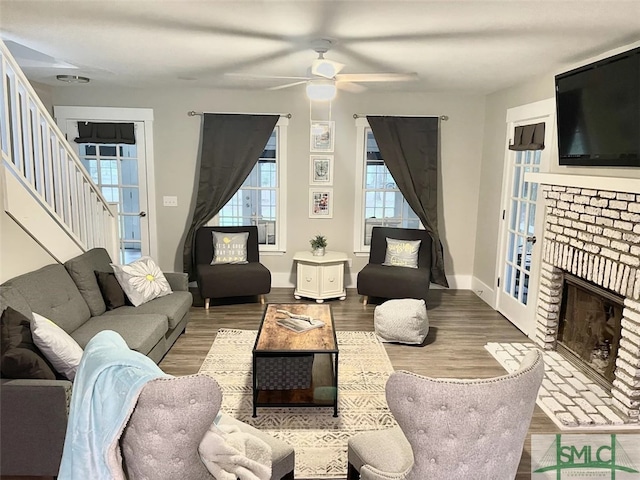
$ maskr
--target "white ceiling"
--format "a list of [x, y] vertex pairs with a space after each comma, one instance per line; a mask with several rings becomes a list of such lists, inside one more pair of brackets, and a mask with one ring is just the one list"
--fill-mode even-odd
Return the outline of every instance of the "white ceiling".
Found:
[[91, 85], [141, 87], [173, 85], [230, 88], [261, 89], [291, 82], [287, 80], [247, 79], [223, 75], [230, 72], [303, 77], [316, 55], [311, 48], [314, 39], [329, 38], [335, 44], [325, 57], [347, 64], [342, 73], [417, 72], [419, 81], [408, 83], [367, 83], [371, 91], [452, 91], [490, 93], [624, 45], [640, 40], [640, 0], [628, 1], [610, 0], [532, 1], [528, 0], [404, 1], [344, 1], [154, 0], [0, 0], [0, 35], [8, 44], [30, 79], [47, 84], [56, 84], [55, 74], [84, 75], [93, 79]]

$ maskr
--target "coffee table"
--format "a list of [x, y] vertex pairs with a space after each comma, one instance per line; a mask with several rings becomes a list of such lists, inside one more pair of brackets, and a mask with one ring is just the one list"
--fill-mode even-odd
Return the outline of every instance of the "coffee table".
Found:
[[[334, 407], [334, 417], [338, 417], [338, 347], [330, 304], [267, 304], [253, 350], [253, 417], [257, 417], [257, 407], [309, 406]], [[325, 326], [300, 333], [295, 332], [278, 324], [276, 320], [286, 317], [275, 310], [286, 310], [292, 313], [307, 315], [324, 322]]]

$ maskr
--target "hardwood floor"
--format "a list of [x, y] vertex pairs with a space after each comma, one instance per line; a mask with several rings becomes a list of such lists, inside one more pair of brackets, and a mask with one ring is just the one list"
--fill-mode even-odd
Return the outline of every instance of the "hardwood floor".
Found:
[[[451, 377], [468, 378], [497, 376], [505, 373], [503, 369], [483, 347], [488, 342], [528, 341], [527, 337], [503, 317], [488, 306], [471, 291], [434, 289], [429, 293], [428, 312], [430, 327], [429, 333], [424, 346], [384, 345], [395, 369], [403, 369], [434, 377]], [[212, 344], [218, 328], [258, 329], [264, 307], [254, 298], [214, 303], [208, 311], [204, 310], [202, 301], [195, 293], [194, 306], [191, 311], [191, 319], [186, 330], [159, 365], [167, 373], [174, 375], [196, 374]], [[355, 290], [348, 290], [346, 301], [333, 300], [326, 302], [331, 305], [337, 330], [372, 331], [375, 304], [363, 305]], [[555, 433], [559, 430], [540, 409], [536, 407], [530, 429], [534, 433]], [[274, 289], [266, 297], [266, 303], [309, 303], [309, 300], [296, 301], [293, 296], [293, 289]], [[530, 439], [526, 440], [517, 480], [530, 479]], [[19, 479], [27, 480], [27, 477], [5, 477], [1, 480]]]
[[[529, 339], [502, 316], [487, 305], [470, 290], [454, 290], [434, 289], [429, 292], [428, 312], [430, 327], [429, 334], [423, 346], [385, 344], [386, 349], [395, 370], [403, 369], [434, 377], [478, 378], [501, 375], [506, 372], [483, 347], [488, 342], [525, 342]], [[196, 373], [210, 348], [218, 328], [258, 329], [264, 307], [253, 298], [241, 303], [214, 304], [208, 312], [201, 306], [192, 307], [190, 322], [186, 331], [159, 365], [168, 374], [181, 375]], [[348, 290], [346, 301], [333, 300], [326, 302], [331, 305], [337, 330], [372, 331], [375, 304], [362, 305], [360, 297], [355, 290]], [[555, 433], [559, 431], [553, 423], [537, 406], [529, 432], [536, 433]], [[266, 303], [307, 303], [311, 300], [295, 301], [292, 289], [274, 289], [266, 297]], [[530, 478], [530, 439], [527, 440], [516, 479], [523, 480]], [[194, 305], [202, 305], [201, 300], [196, 298]]]

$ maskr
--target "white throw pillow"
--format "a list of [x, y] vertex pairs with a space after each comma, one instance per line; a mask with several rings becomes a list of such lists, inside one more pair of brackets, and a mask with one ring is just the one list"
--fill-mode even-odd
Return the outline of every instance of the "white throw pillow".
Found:
[[119, 265], [111, 264], [116, 277], [126, 295], [131, 302], [136, 307], [153, 299], [159, 297], [172, 293], [170, 286], [163, 273], [151, 257], [143, 256], [137, 260], [126, 265]]
[[34, 312], [31, 324], [31, 332], [34, 342], [42, 353], [57, 371], [71, 381], [75, 378], [76, 372], [83, 354], [83, 350], [74, 339], [61, 328], [52, 321]]

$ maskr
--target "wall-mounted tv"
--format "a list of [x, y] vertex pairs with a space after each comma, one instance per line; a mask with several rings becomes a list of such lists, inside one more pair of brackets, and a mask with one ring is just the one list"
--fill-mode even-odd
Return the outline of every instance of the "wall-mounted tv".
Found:
[[559, 159], [559, 165], [640, 167], [640, 47], [626, 52], [555, 76]]

